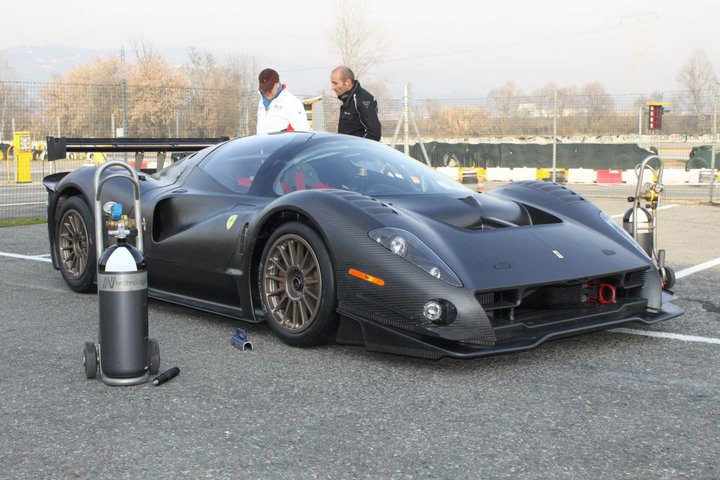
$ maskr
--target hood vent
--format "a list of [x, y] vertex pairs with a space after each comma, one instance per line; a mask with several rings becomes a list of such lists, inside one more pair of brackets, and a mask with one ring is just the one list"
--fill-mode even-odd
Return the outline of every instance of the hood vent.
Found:
[[339, 190], [333, 190], [328, 192], [341, 198], [361, 209], [370, 215], [391, 214], [398, 214], [395, 210], [386, 204], [374, 198], [363, 195], [355, 192]]
[[513, 201], [487, 195], [470, 195], [462, 198], [442, 197], [435, 197], [425, 202], [404, 206], [410, 210], [426, 217], [455, 227], [467, 230], [478, 230], [508, 228], [544, 224], [561, 223], [560, 219], [541, 210]]
[[555, 183], [533, 180], [523, 181], [513, 182], [513, 184], [523, 186], [544, 192], [551, 195], [570, 203], [586, 202], [584, 198], [573, 191]]

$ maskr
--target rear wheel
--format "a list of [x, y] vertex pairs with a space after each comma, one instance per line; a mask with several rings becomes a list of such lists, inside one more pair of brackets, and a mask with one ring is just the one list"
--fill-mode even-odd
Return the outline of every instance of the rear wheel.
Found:
[[269, 326], [286, 343], [296, 346], [309, 346], [321, 343], [336, 326], [336, 298], [333, 268], [327, 249], [322, 239], [313, 229], [302, 223], [290, 222], [281, 226], [273, 233], [264, 249], [259, 270], [260, 289], [263, 306]]
[[74, 196], [66, 199], [62, 202], [58, 214], [58, 221], [55, 232], [57, 255], [62, 276], [71, 289], [81, 293], [95, 291], [96, 257], [93, 238], [94, 230], [94, 222], [92, 213], [88, 205], [81, 197]]

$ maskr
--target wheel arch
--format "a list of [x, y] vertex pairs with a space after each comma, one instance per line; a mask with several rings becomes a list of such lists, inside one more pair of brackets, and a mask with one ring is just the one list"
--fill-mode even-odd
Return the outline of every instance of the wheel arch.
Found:
[[254, 243], [251, 248], [249, 263], [249, 273], [248, 280], [250, 287], [250, 297], [251, 307], [256, 317], [261, 316], [258, 320], [264, 320], [264, 316], [261, 312], [261, 303], [259, 287], [259, 267], [261, 260], [262, 253], [270, 237], [275, 230], [284, 224], [291, 222], [299, 222], [305, 224], [316, 232], [322, 239], [334, 265], [333, 253], [326, 236], [320, 225], [308, 214], [292, 207], [287, 206], [278, 209], [265, 217], [257, 227]]

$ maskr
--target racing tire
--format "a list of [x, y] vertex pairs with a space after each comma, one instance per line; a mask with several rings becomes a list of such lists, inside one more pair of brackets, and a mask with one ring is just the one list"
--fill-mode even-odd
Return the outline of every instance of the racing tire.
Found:
[[307, 347], [323, 343], [337, 327], [336, 304], [336, 288], [332, 263], [327, 248], [318, 233], [307, 225], [297, 222], [289, 222], [276, 229], [268, 240], [263, 251], [259, 268], [259, 289], [266, 320], [276, 335], [287, 344], [299, 347]]
[[97, 350], [95, 344], [92, 342], [86, 342], [84, 346], [83, 354], [83, 358], [85, 374], [88, 379], [92, 379], [96, 378], [98, 365]]
[[80, 196], [73, 196], [62, 201], [57, 217], [58, 221], [55, 228], [55, 241], [57, 257], [63, 279], [73, 291], [81, 293], [95, 292], [96, 288], [95, 282], [96, 272], [96, 256], [94, 240], [94, 221], [92, 212], [86, 202]]
[[156, 375], [160, 370], [160, 365], [161, 361], [159, 345], [158, 341], [151, 337], [148, 341], [148, 354], [149, 374]]

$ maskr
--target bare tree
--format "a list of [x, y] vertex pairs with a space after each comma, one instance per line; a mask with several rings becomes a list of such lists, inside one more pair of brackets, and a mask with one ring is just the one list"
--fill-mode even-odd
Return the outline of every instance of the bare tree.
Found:
[[555, 107], [554, 100], [555, 93], [559, 91], [558, 87], [554, 82], [550, 82], [539, 88], [534, 90], [530, 93], [533, 97], [541, 116], [548, 117], [553, 117]]
[[510, 130], [517, 127], [516, 118], [518, 115], [518, 107], [522, 96], [524, 95], [520, 88], [512, 81], [507, 81], [503, 86], [491, 89], [488, 93], [488, 106], [491, 114], [495, 120], [495, 128], [493, 133], [500, 134], [509, 134]]
[[[8, 122], [11, 101], [16, 86], [9, 82], [11, 82], [15, 80], [14, 72], [10, 64], [4, 59], [0, 59], [0, 138], [0, 142], [4, 141], [6, 133], [5, 129]], [[2, 159], [2, 154], [0, 154], [0, 159]]]
[[583, 133], [599, 135], [606, 133], [605, 129], [610, 128], [610, 120], [613, 116], [615, 111], [615, 106], [612, 97], [608, 95], [603, 85], [597, 82], [587, 84], [583, 87], [579, 99], [581, 107], [584, 112], [585, 125], [582, 126]]
[[555, 94], [559, 92], [559, 87], [553, 82], [549, 82], [543, 86], [532, 91], [532, 102], [536, 105], [539, 119], [537, 133], [544, 135], [551, 135], [553, 131], [553, 124], [552, 119], [556, 114]]
[[476, 137], [484, 133], [489, 128], [490, 122], [489, 116], [486, 109], [479, 105], [455, 105], [457, 104], [446, 105], [436, 100], [428, 100], [425, 105], [426, 109], [425, 115], [422, 116], [423, 120], [420, 122], [422, 131], [434, 132], [435, 135], [444, 135], [450, 137], [461, 138]]
[[351, 68], [358, 78], [363, 78], [368, 71], [383, 61], [386, 42], [382, 33], [378, 28], [366, 15], [367, 9], [364, 0], [340, 0], [335, 3], [334, 22], [328, 33], [328, 37], [333, 47], [340, 56], [341, 62]]
[[121, 114], [120, 69], [120, 62], [117, 57], [107, 58], [97, 57], [94, 63], [74, 68], [61, 77], [57, 77], [52, 83], [42, 87], [40, 99], [45, 109], [41, 118], [46, 124], [38, 126], [47, 133], [56, 132], [56, 123], [60, 125], [62, 135], [72, 136], [110, 136], [112, 117], [118, 118]]
[[181, 70], [189, 84], [190, 89], [183, 103], [182, 112], [175, 114], [183, 117], [183, 124], [186, 131], [190, 131], [194, 135], [202, 137], [207, 136], [215, 136], [218, 129], [218, 112], [213, 100], [217, 97], [217, 93], [220, 87], [220, 71], [212, 54], [208, 52], [201, 52], [190, 46], [188, 50], [188, 63], [184, 64]]
[[232, 92], [232, 99], [225, 103], [225, 108], [234, 109], [238, 116], [234, 125], [228, 125], [227, 135], [247, 136], [256, 130], [254, 124], [256, 120], [255, 112], [258, 100], [257, 87], [257, 75], [258, 69], [256, 57], [237, 53], [233, 53], [228, 56], [223, 66], [223, 88]]
[[131, 47], [136, 57], [136, 63], [130, 66], [127, 71], [128, 97], [128, 129], [130, 135], [143, 136], [172, 136], [177, 117], [177, 113], [182, 103], [182, 99], [186, 85], [184, 79], [170, 64], [166, 59], [156, 52], [150, 43], [144, 40], [131, 40]]
[[257, 72], [258, 70], [257, 59], [253, 56], [237, 53], [232, 53], [227, 57], [223, 66], [224, 72], [224, 83], [237, 86], [243, 94], [257, 93]]
[[159, 59], [160, 55], [156, 53], [152, 44], [152, 43], [142, 38], [132, 38], [130, 41], [130, 45], [132, 50], [135, 55], [139, 68], [148, 68], [153, 61]]
[[687, 103], [692, 113], [696, 118], [697, 127], [701, 133], [706, 131], [707, 124], [706, 119], [707, 114], [706, 107], [712, 105], [712, 93], [714, 85], [718, 82], [718, 77], [711, 62], [703, 50], [696, 50], [680, 71], [676, 78], [688, 91]]
[[257, 63], [255, 58], [236, 53], [229, 55], [221, 66], [209, 52], [201, 52], [191, 47], [188, 51], [189, 62], [183, 66], [182, 70], [189, 83], [190, 91], [181, 114], [184, 130], [195, 136], [223, 136], [248, 135], [250, 131], [250, 121], [255, 119], [254, 112], [258, 101], [257, 86]]
[[195, 89], [217, 88], [217, 84], [219, 80], [219, 70], [217, 67], [216, 62], [213, 56], [210, 52], [202, 52], [191, 46], [188, 50], [188, 63], [182, 66], [182, 70], [188, 79], [190, 88]]

